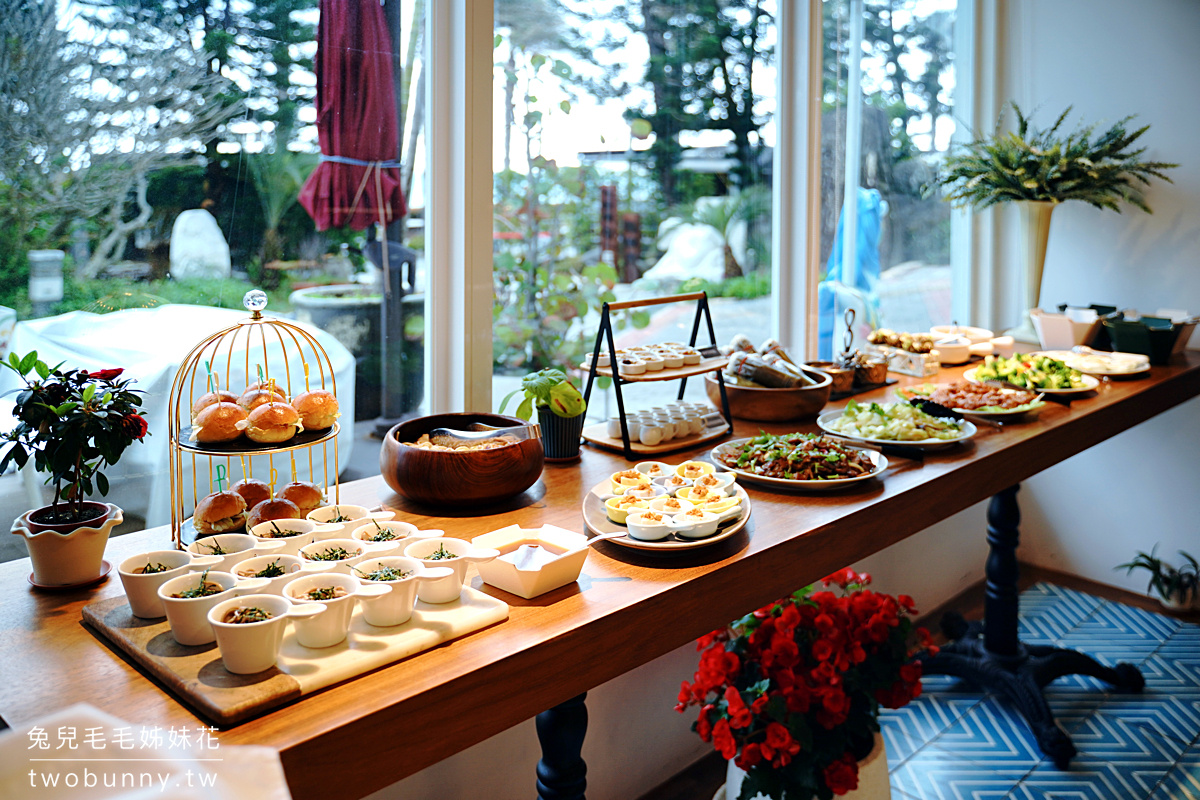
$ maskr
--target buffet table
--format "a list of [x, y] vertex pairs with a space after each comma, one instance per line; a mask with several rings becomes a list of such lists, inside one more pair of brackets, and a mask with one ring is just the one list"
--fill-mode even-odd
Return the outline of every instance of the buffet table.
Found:
[[[295, 798], [363, 796], [662, 655], [748, 611], [901, 540], [1200, 393], [1200, 353], [1187, 353], [1170, 366], [1156, 367], [1143, 379], [1106, 382], [1068, 407], [1049, 404], [1034, 422], [981, 429], [969, 444], [929, 454], [923, 463], [895, 457], [883, 478], [859, 489], [829, 494], [782, 494], [746, 485], [753, 509], [745, 531], [711, 546], [667, 557], [602, 543], [593, 548], [579, 582], [527, 601], [473, 581], [472, 585], [505, 600], [512, 608], [507, 621], [327, 690], [218, 734], [223, 744], [266, 744], [279, 750]], [[162, 726], [201, 724], [191, 711], [132, 667], [80, 623], [83, 605], [122, 593], [116, 576], [97, 589], [60, 594], [39, 594], [27, 589], [28, 559], [0, 565], [0, 580], [7, 590], [0, 604], [1, 717], [12, 726], [77, 702], [87, 702], [119, 717]], [[478, 517], [461, 511], [431, 518], [395, 495], [377, 478], [344, 485], [342, 501], [395, 508], [400, 518], [465, 539], [515, 523], [529, 528], [547, 524], [582, 530], [581, 507], [586, 492], [627, 463], [620, 456], [585, 448], [580, 465], [547, 465], [541, 481], [502, 510]], [[170, 533], [160, 527], [109, 541], [109, 561], [170, 544]], [[816, 429], [815, 425], [738, 423], [734, 435]], [[706, 449], [671, 456], [671, 463], [706, 453]], [[957, 378], [958, 369], [943, 369], [938, 382]], [[888, 389], [863, 396], [880, 401], [892, 397]], [[412, 736], [377, 735], [396, 730], [421, 732]]]

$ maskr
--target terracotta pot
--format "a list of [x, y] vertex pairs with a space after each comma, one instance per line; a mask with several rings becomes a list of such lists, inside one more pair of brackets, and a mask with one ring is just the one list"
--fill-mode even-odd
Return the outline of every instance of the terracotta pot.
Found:
[[[84, 583], [98, 578], [101, 573], [104, 550], [111, 531], [123, 521], [123, 511], [113, 504], [90, 503], [104, 509], [104, 514], [98, 517], [89, 525], [74, 524], [47, 526], [31, 525], [28, 518], [42, 509], [27, 512], [14, 520], [11, 531], [24, 537], [31, 558], [35, 583], [44, 586], [69, 586]], [[57, 530], [66, 527], [65, 531]]]
[[[891, 796], [885, 745], [881, 734], [876, 731], [873, 748], [870, 753], [858, 762], [858, 788], [840, 797], [844, 800], [890, 800]], [[745, 774], [731, 759], [727, 767], [727, 780], [723, 789], [719, 791], [713, 800], [738, 800]], [[758, 794], [750, 800], [774, 800]]]

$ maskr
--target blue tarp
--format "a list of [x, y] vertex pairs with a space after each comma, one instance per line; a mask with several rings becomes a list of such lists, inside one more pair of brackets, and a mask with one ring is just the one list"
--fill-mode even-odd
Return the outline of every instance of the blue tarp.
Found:
[[831, 360], [833, 350], [833, 332], [841, 327], [835, 320], [835, 304], [839, 309], [865, 305], [866, 316], [873, 326], [878, 314], [878, 300], [876, 289], [880, 276], [879, 246], [882, 218], [887, 212], [887, 205], [877, 190], [858, 187], [856, 268], [853, 284], [845, 284], [843, 268], [843, 219], [839, 216], [833, 247], [827, 265], [825, 278], [818, 286], [818, 355], [821, 360]]

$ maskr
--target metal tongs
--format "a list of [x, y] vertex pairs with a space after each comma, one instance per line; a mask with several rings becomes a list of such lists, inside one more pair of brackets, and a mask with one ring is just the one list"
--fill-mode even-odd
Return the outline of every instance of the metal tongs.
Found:
[[470, 425], [471, 430], [465, 431], [449, 428], [436, 428], [428, 433], [431, 443], [442, 446], [453, 446], [460, 443], [473, 443], [502, 436], [513, 438], [519, 441], [542, 438], [540, 426], [537, 422], [519, 426], [503, 427], [492, 426], [479, 422], [475, 422]]

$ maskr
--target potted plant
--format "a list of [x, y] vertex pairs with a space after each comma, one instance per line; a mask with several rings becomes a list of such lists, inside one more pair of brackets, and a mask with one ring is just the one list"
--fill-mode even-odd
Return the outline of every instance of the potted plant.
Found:
[[147, 421], [139, 412], [141, 393], [129, 388], [132, 379], [121, 380], [122, 368], [91, 371], [47, 366], [33, 351], [23, 357], [11, 353], [0, 365], [16, 373], [25, 384], [18, 392], [13, 413], [19, 424], [0, 437], [8, 445], [0, 458], [0, 473], [12, 463], [19, 469], [32, 459], [37, 471], [45, 473], [54, 490], [52, 505], [26, 512], [14, 521], [12, 531], [25, 537], [33, 564], [35, 582], [41, 585], [74, 585], [101, 576], [102, 556], [109, 533], [124, 517], [115, 505], [87, 500], [95, 493], [106, 496], [110, 485], [102, 470], [116, 463], [129, 444], [147, 436]]
[[[879, 708], [900, 708], [921, 693], [921, 663], [909, 659], [907, 647], [915, 610], [910, 596], [893, 597], [865, 589], [871, 576], [846, 569], [824, 579], [823, 586], [837, 585], [841, 592], [809, 586], [700, 639], [701, 660], [692, 682], [683, 682], [676, 709], [682, 712], [693, 705], [701, 709], [693, 729], [730, 762], [725, 799], [823, 800], [857, 791], [856, 797], [889, 797], [886, 760], [878, 720]], [[936, 654], [925, 629], [917, 629], [928, 654]]]
[[1177, 568], [1156, 557], [1157, 544], [1150, 553], [1138, 552], [1132, 561], [1119, 565], [1115, 569], [1126, 569], [1127, 575], [1138, 569], [1145, 569], [1151, 574], [1147, 589], [1148, 594], [1151, 590], [1157, 593], [1159, 601], [1165, 608], [1173, 610], [1185, 610], [1195, 604], [1200, 587], [1200, 564], [1195, 557], [1181, 550], [1179, 554], [1188, 562]]
[[[1149, 125], [1127, 132], [1126, 125], [1133, 117], [1125, 117], [1093, 140], [1094, 124], [1065, 134], [1059, 132], [1072, 107], [1068, 107], [1048, 129], [1038, 130], [1014, 103], [1010, 103], [1017, 117], [1017, 129], [1011, 132], [973, 140], [945, 159], [936, 184], [945, 190], [944, 200], [981, 209], [1003, 202], [1020, 202], [1025, 273], [1026, 306], [1037, 308], [1052, 212], [1060, 203], [1077, 199], [1099, 208], [1120, 211], [1120, 200], [1150, 212], [1141, 190], [1154, 176], [1171, 182], [1163, 171], [1178, 164], [1141, 160], [1146, 148], [1133, 145], [1149, 129]], [[1024, 341], [1038, 341], [1028, 320], [1019, 330], [1010, 333]]]
[[550, 368], [523, 376], [521, 387], [508, 394], [502, 401], [499, 413], [503, 414], [509, 402], [517, 393], [524, 392], [524, 398], [515, 411], [515, 415], [528, 421], [536, 405], [547, 461], [573, 461], [579, 457], [580, 439], [586, 411], [586, 404], [578, 389], [572, 384], [562, 370]]

